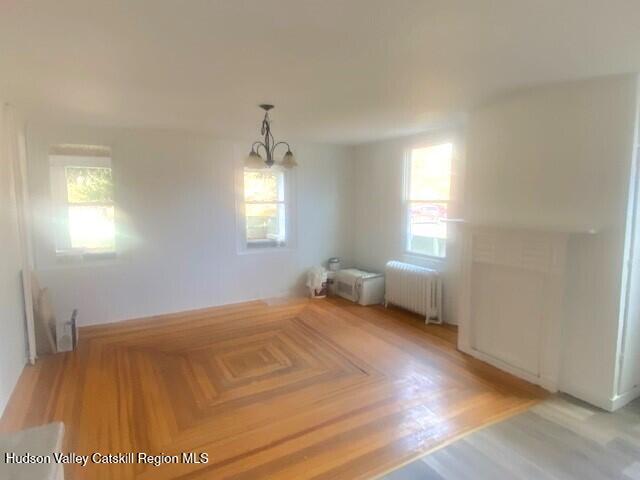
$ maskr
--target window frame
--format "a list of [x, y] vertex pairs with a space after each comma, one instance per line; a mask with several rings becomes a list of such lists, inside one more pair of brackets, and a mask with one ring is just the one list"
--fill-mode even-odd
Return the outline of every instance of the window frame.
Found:
[[118, 249], [117, 242], [117, 210], [115, 196], [115, 180], [114, 184], [114, 199], [110, 202], [87, 202], [86, 206], [109, 206], [114, 208], [114, 242], [112, 250], [98, 250], [72, 247], [69, 226], [69, 206], [74, 205], [84, 205], [71, 203], [68, 200], [66, 168], [74, 167], [81, 168], [111, 168], [112, 180], [114, 176], [111, 156], [99, 156], [49, 153], [49, 164], [50, 182], [54, 239], [53, 245], [56, 258], [61, 261], [72, 259], [93, 260], [116, 258]]
[[[411, 212], [411, 205], [415, 203], [432, 204], [446, 204], [448, 216], [451, 212], [451, 206], [454, 202], [452, 198], [452, 192], [455, 175], [456, 142], [451, 138], [446, 137], [435, 140], [414, 144], [408, 147], [404, 153], [403, 184], [403, 223], [403, 246], [404, 254], [408, 256], [427, 259], [432, 261], [443, 262], [447, 260], [449, 252], [449, 233], [447, 224], [447, 235], [445, 239], [445, 251], [443, 256], [432, 255], [414, 251], [410, 249], [411, 239], [411, 222], [410, 218]], [[440, 146], [450, 144], [452, 149], [451, 158], [450, 187], [449, 200], [444, 200], [440, 199], [436, 200], [411, 200], [411, 164], [413, 150]]]
[[[238, 176], [236, 184], [237, 197], [237, 253], [242, 254], [248, 254], [274, 252], [282, 252], [292, 250], [294, 245], [293, 227], [294, 223], [293, 204], [293, 171], [275, 165], [270, 168], [258, 169], [246, 167], [243, 164], [238, 170]], [[246, 204], [260, 204], [262, 203], [283, 205], [284, 211], [284, 242], [262, 240], [248, 241], [246, 227]], [[259, 171], [261, 170], [277, 170], [282, 176], [283, 200], [271, 202], [246, 202], [244, 192], [244, 177], [245, 171]]]

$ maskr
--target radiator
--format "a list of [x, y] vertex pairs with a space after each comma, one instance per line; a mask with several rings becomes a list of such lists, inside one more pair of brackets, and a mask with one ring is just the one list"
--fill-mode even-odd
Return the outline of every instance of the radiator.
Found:
[[385, 305], [392, 304], [425, 316], [426, 323], [442, 323], [442, 283], [439, 272], [433, 270], [396, 261], [391, 261], [386, 264], [385, 273], [386, 284], [385, 299]]

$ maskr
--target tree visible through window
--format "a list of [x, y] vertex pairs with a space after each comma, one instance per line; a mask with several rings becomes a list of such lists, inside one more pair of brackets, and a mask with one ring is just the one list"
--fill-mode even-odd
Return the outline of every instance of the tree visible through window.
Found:
[[407, 248], [408, 252], [438, 257], [446, 257], [447, 224], [443, 220], [447, 219], [450, 196], [451, 170], [453, 147], [452, 143], [446, 143], [427, 147], [412, 149], [408, 165], [408, 177], [409, 181], [407, 211], [408, 230], [407, 235]]
[[244, 192], [246, 241], [248, 248], [285, 245], [286, 235], [285, 179], [285, 173], [274, 166], [273, 168], [260, 170], [244, 169]]
[[50, 155], [51, 182], [56, 230], [56, 250], [58, 254], [99, 254], [115, 252], [114, 187], [110, 158], [79, 155]]

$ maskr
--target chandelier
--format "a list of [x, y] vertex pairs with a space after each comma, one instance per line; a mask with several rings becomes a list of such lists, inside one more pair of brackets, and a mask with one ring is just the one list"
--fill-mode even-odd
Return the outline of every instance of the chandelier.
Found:
[[[245, 161], [245, 166], [258, 169], [262, 168], [266, 165], [269, 168], [276, 164], [285, 168], [290, 169], [298, 165], [288, 143], [283, 141], [275, 142], [274, 136], [271, 132], [271, 120], [269, 116], [269, 111], [275, 107], [266, 103], [259, 106], [265, 111], [264, 118], [262, 122], [261, 133], [263, 140], [252, 143], [251, 151]], [[281, 145], [287, 146], [287, 151], [279, 162], [274, 161], [275, 148]], [[261, 149], [266, 158], [264, 159], [260, 153]]]

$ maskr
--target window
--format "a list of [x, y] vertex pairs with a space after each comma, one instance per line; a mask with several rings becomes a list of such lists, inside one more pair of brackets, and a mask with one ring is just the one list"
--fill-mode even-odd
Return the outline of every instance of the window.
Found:
[[280, 247], [286, 245], [287, 229], [287, 211], [285, 199], [285, 188], [286, 172], [276, 167], [268, 169], [244, 169], [244, 207], [245, 239], [247, 248]]
[[52, 197], [54, 210], [55, 239], [56, 253], [60, 255], [102, 255], [115, 253], [114, 188], [109, 149], [102, 147], [77, 146], [73, 149], [69, 147], [61, 154], [54, 153], [49, 156], [50, 165]]
[[439, 257], [446, 257], [447, 224], [443, 220], [447, 219], [449, 207], [453, 146], [450, 142], [411, 150], [407, 163], [407, 177], [408, 181], [407, 198], [407, 251], [411, 253]]

